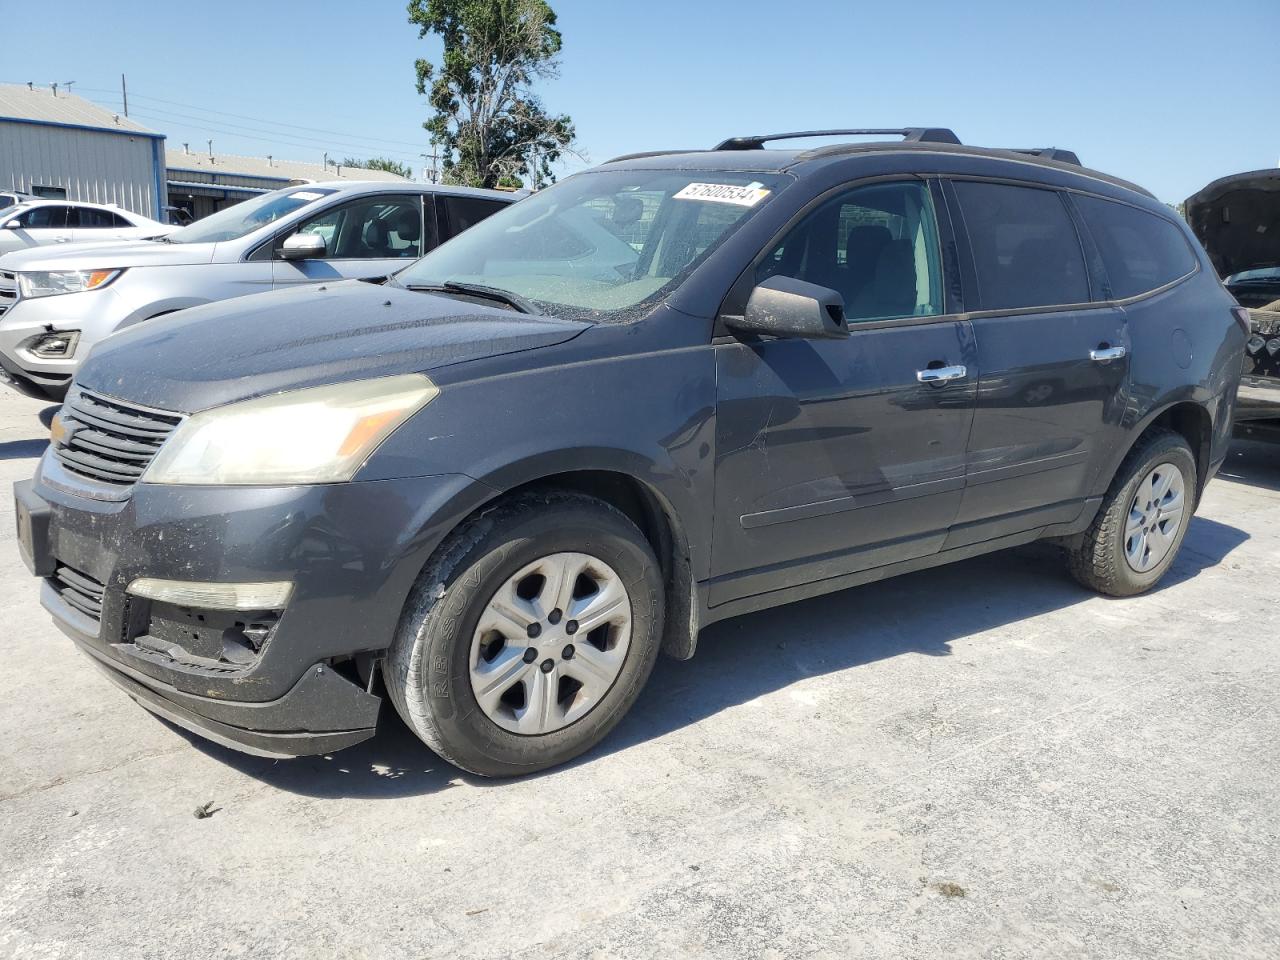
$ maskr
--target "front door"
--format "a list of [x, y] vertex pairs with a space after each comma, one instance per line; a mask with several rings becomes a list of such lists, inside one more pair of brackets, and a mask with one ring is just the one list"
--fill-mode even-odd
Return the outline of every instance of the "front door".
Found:
[[747, 340], [717, 345], [718, 390], [715, 521], [710, 604], [830, 578], [880, 565], [932, 554], [941, 547], [963, 496], [966, 448], [978, 375], [970, 324], [945, 313], [938, 227], [930, 188], [921, 180], [855, 187], [822, 203], [763, 256], [754, 280], [783, 274], [838, 290], [844, 298], [851, 334], [847, 340]]
[[967, 489], [948, 548], [1076, 518], [1097, 468], [1097, 456], [1109, 447], [1123, 407], [1129, 344], [1123, 308], [1093, 301], [1084, 248], [1066, 197], [1055, 190], [977, 181], [956, 181], [951, 186], [972, 259], [966, 266], [966, 304], [981, 308], [971, 315], [981, 373], [970, 444]]
[[325, 256], [303, 260], [283, 260], [278, 252], [287, 235], [279, 236], [273, 260], [273, 283], [278, 288], [327, 280], [371, 278], [388, 275], [406, 266], [430, 248], [434, 230], [434, 218], [428, 218], [429, 229], [424, 232], [423, 199], [420, 195], [375, 195], [337, 205], [304, 222], [291, 233], [319, 234], [326, 242]]

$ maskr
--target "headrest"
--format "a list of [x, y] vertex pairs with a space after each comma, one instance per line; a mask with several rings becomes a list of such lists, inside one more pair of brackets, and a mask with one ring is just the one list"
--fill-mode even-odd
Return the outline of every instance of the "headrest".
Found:
[[418, 211], [411, 208], [405, 208], [395, 220], [394, 231], [402, 241], [414, 242], [419, 239], [421, 232], [421, 219]]

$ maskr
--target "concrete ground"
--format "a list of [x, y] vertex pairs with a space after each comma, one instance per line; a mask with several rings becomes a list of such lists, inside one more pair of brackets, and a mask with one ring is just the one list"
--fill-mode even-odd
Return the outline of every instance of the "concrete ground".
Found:
[[[1272, 958], [1280, 955], [1280, 637], [1280, 449], [1241, 444], [1209, 491], [1171, 575], [1156, 593], [1120, 602], [1091, 595], [1070, 582], [1053, 550], [1039, 545], [727, 622], [705, 632], [697, 659], [660, 665], [638, 707], [604, 745], [572, 766], [520, 781], [485, 782], [461, 774], [423, 749], [389, 710], [375, 740], [329, 757], [272, 763], [203, 743], [152, 717], [111, 686], [51, 624], [15, 551], [10, 499], [0, 497], [0, 632], [8, 665], [0, 675], [0, 956], [32, 958], [447, 958], [1154, 957]], [[44, 446], [40, 403], [0, 394], [0, 483], [30, 475]]]

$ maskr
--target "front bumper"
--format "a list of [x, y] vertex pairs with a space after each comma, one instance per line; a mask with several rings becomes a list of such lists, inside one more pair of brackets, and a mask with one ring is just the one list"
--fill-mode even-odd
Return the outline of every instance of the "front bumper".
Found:
[[[131, 315], [129, 305], [115, 292], [114, 285], [98, 290], [55, 296], [16, 300], [0, 318], [0, 367], [14, 380], [48, 390], [60, 390], [66, 387], [93, 346], [112, 332]], [[45, 332], [78, 331], [80, 336], [73, 355], [67, 358], [39, 357], [28, 349], [30, 342]]]
[[[480, 495], [471, 479], [458, 475], [294, 487], [178, 487], [136, 484], [126, 497], [109, 498], [46, 454], [34, 479], [15, 484], [19, 545], [29, 569], [44, 579], [40, 599], [57, 624], [113, 681], [147, 709], [208, 738], [256, 754], [289, 756], [332, 751], [374, 735], [381, 700], [358, 684], [343, 663], [359, 653], [374, 656], [391, 642], [403, 605], [432, 549]], [[291, 580], [294, 592], [283, 609], [242, 614], [175, 607], [127, 594], [126, 587], [140, 576], [181, 581], [234, 582]], [[215, 649], [226, 618], [239, 616], [261, 630], [262, 643], [250, 660], [223, 661]]]

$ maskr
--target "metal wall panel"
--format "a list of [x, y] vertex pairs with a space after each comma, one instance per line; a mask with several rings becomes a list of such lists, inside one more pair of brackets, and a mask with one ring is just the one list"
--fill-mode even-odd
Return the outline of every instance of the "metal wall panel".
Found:
[[28, 191], [35, 185], [66, 188], [67, 199], [116, 205], [148, 217], [157, 217], [159, 205], [168, 199], [157, 195], [157, 184], [165, 183], [165, 171], [157, 168], [157, 156], [163, 157], [163, 151], [153, 146], [155, 139], [138, 134], [118, 133], [0, 119], [0, 187]]

